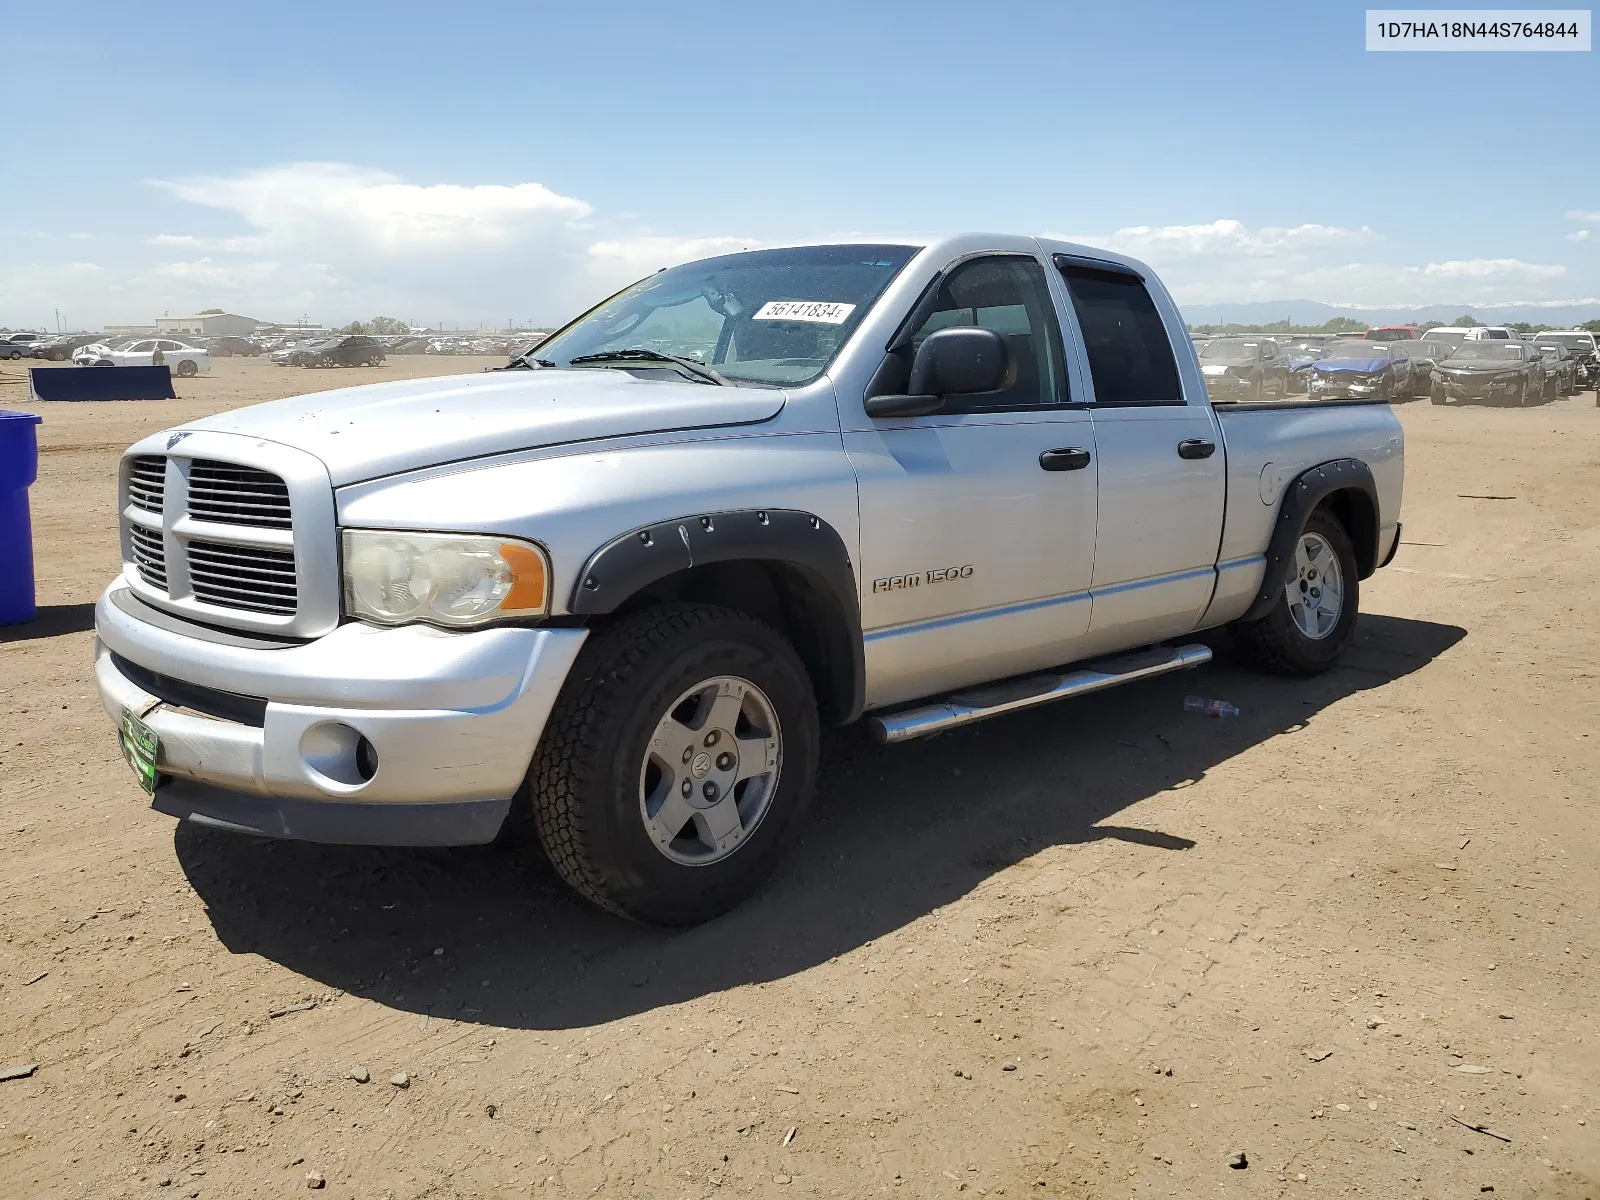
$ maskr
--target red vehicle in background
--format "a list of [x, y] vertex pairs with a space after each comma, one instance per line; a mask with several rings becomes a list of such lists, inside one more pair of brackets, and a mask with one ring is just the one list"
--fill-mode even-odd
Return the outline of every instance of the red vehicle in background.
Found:
[[1366, 329], [1363, 340], [1384, 341], [1413, 340], [1421, 337], [1418, 328], [1414, 326], [1385, 326]]

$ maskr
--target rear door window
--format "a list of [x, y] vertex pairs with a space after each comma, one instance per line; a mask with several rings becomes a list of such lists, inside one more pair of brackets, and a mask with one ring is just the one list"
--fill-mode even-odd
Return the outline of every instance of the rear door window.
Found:
[[1183, 398], [1175, 357], [1163, 322], [1142, 279], [1135, 274], [1088, 266], [1058, 255], [1056, 262], [1066, 283], [1083, 335], [1097, 404], [1129, 406], [1183, 404]]

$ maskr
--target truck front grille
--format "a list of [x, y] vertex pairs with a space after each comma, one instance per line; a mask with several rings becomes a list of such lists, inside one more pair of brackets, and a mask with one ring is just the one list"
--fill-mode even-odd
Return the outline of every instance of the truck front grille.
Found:
[[130, 522], [129, 530], [134, 562], [140, 576], [149, 586], [166, 591], [167, 581], [164, 544], [161, 532]]
[[291, 505], [287, 485], [279, 476], [255, 468], [205, 459], [197, 459], [192, 462], [189, 475], [188, 514], [197, 519], [216, 523], [282, 529], [292, 529]]
[[298, 599], [294, 553], [292, 549], [282, 550], [195, 540], [188, 543], [187, 552], [190, 583], [196, 599], [212, 605], [275, 614], [292, 615], [296, 612]]
[[166, 460], [164, 456], [147, 455], [135, 457], [129, 464], [128, 503], [134, 507], [150, 513], [160, 514], [164, 507]]

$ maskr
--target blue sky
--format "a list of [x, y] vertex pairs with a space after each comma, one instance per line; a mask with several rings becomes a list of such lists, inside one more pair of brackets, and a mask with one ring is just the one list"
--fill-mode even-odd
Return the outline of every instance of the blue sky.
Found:
[[9, 6], [3, 98], [13, 128], [0, 204], [0, 323], [90, 326], [213, 305], [262, 317], [344, 320], [381, 311], [419, 321], [554, 321], [623, 282], [672, 261], [725, 248], [816, 237], [987, 229], [1072, 235], [1151, 260], [1185, 303], [1290, 299], [1374, 305], [1571, 301], [1600, 296], [1600, 77], [1592, 54], [1375, 54], [1364, 51], [1363, 5], [974, 3], [719, 3], [447, 6], [389, 3], [277, 4], [246, 10], [203, 4]]

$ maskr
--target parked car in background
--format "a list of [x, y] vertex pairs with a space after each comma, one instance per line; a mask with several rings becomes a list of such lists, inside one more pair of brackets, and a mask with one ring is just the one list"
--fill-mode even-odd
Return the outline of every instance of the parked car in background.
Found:
[[1410, 380], [1407, 393], [1410, 397], [1419, 398], [1431, 394], [1433, 370], [1453, 353], [1455, 346], [1450, 343], [1425, 339], [1405, 342], [1403, 350], [1409, 360]]
[[1366, 329], [1363, 340], [1385, 341], [1408, 340], [1418, 339], [1420, 335], [1415, 326], [1386, 326]]
[[1288, 361], [1287, 390], [1292, 393], [1304, 393], [1308, 391], [1311, 368], [1324, 356], [1325, 350], [1322, 343], [1307, 344], [1292, 341], [1283, 349]]
[[235, 356], [252, 357], [262, 355], [263, 349], [249, 338], [230, 335], [209, 339], [206, 348], [213, 357], [231, 357]]
[[1556, 343], [1564, 347], [1574, 360], [1578, 389], [1595, 388], [1600, 382], [1600, 339], [1594, 334], [1581, 330], [1545, 330], [1536, 336], [1535, 344]]
[[1543, 397], [1545, 382], [1544, 360], [1535, 348], [1519, 340], [1507, 341], [1482, 339], [1468, 342], [1456, 348], [1447, 359], [1437, 365], [1433, 373], [1431, 392], [1432, 403], [1440, 404], [1473, 401], [1523, 406]]
[[295, 341], [288, 341], [269, 352], [269, 360], [272, 364], [283, 366], [292, 365], [296, 354], [323, 339], [302, 339]]
[[1421, 336], [1426, 339], [1449, 342], [1455, 344], [1479, 340], [1519, 340], [1513, 331], [1504, 327], [1471, 326], [1449, 327], [1432, 327]]
[[1289, 392], [1288, 361], [1274, 340], [1260, 337], [1217, 337], [1197, 349], [1208, 393], [1213, 402], [1250, 402], [1282, 397]]
[[347, 335], [320, 340], [302, 346], [291, 355], [290, 362], [295, 366], [319, 368], [341, 366], [380, 365], [385, 359], [384, 349], [372, 337], [364, 335]]
[[146, 338], [119, 343], [115, 348], [97, 344], [85, 347], [74, 354], [73, 361], [79, 365], [106, 366], [155, 366], [158, 352], [161, 360], [176, 376], [188, 378], [211, 369], [210, 355], [204, 349], [168, 339], [150, 339]]
[[1544, 399], [1550, 400], [1568, 397], [1578, 390], [1576, 360], [1560, 343], [1536, 339], [1531, 344], [1544, 360], [1545, 378]]
[[37, 344], [34, 349], [34, 356], [47, 361], [68, 361], [78, 349], [101, 340], [99, 335], [79, 333], [58, 336]]
[[35, 335], [21, 334], [0, 337], [0, 359], [17, 359], [32, 356]]
[[1309, 371], [1308, 391], [1312, 399], [1364, 399], [1393, 400], [1405, 397], [1411, 385], [1411, 363], [1403, 349], [1394, 343], [1361, 339], [1335, 341]]

